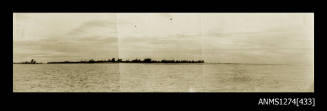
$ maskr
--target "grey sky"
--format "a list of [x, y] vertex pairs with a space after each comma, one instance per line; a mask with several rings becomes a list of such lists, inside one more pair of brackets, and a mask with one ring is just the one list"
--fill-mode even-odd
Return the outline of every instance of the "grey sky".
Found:
[[203, 59], [208, 62], [249, 63], [279, 63], [283, 64], [292, 63], [313, 63], [313, 42], [314, 38], [313, 33], [313, 13], [14, 13], [14, 38], [14, 62], [25, 61], [32, 59], [43, 62], [52, 61], [75, 60], [102, 59], [108, 59], [114, 57], [129, 59], [150, 57], [156, 59]]

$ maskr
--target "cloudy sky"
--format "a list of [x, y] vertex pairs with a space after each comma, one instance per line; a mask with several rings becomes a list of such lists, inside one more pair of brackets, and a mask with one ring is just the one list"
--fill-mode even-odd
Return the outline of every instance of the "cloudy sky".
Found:
[[314, 31], [313, 26], [314, 22], [313, 13], [14, 13], [13, 26], [13, 62], [27, 61], [34, 59], [41, 62], [70, 60], [74, 61], [94, 59], [108, 59], [114, 57], [116, 58], [131, 59], [137, 58], [142, 59], [148, 57], [155, 59], [203, 59], [207, 62], [232, 63], [251, 63], [284, 64], [313, 63], [313, 49]]

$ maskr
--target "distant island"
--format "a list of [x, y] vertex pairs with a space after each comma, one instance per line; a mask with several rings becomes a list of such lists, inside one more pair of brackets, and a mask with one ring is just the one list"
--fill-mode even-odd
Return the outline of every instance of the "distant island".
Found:
[[15, 62], [12, 64], [42, 64], [44, 63], [40, 63], [36, 62], [33, 58], [31, 61], [19, 62]]
[[[204, 63], [204, 60], [164, 60], [153, 60], [150, 58], [146, 58], [142, 60], [140, 59], [127, 60], [123, 60], [118, 58], [117, 60], [114, 58], [106, 60], [97, 60], [91, 59], [87, 61], [69, 61], [53, 62], [47, 62], [47, 64], [75, 64], [92, 63]], [[44, 64], [42, 63], [37, 63], [33, 58], [30, 62], [26, 61], [27, 62], [13, 63], [16, 64]]]

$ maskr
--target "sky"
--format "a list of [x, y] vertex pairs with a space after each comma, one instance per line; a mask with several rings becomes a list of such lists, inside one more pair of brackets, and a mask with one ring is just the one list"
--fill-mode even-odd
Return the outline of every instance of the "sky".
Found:
[[62, 61], [68, 60], [73, 61], [96, 59], [122, 58], [131, 60], [137, 58], [139, 59], [150, 58], [159, 60], [164, 59], [177, 59], [198, 60], [202, 59], [210, 63], [250, 63], [273, 64], [313, 64], [314, 34], [314, 13], [14, 13], [13, 18], [13, 62], [27, 61], [34, 59], [39, 62]]

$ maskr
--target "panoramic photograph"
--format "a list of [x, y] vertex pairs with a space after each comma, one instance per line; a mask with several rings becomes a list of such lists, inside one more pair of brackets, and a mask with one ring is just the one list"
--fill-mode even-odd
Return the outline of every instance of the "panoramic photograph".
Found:
[[13, 92], [147, 92], [268, 92], [314, 92], [314, 13], [309, 13], [13, 13]]

